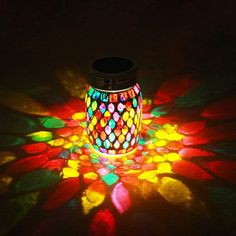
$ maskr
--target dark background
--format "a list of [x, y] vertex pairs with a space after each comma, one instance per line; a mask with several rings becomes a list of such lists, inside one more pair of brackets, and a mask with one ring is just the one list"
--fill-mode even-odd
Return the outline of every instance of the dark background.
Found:
[[53, 80], [56, 69], [64, 67], [74, 67], [86, 75], [90, 61], [97, 57], [115, 55], [129, 57], [137, 61], [139, 68], [139, 76], [142, 85], [146, 86], [148, 80], [150, 90], [158, 85], [160, 81], [176, 75], [185, 73], [216, 74], [220, 73], [227, 74], [234, 74], [236, 33], [234, 9], [236, 5], [235, 1], [223, 0], [206, 1], [192, 0], [109, 0], [47, 1], [18, 1], [0, 0], [0, 77], [2, 86], [18, 89], [31, 83], [36, 86], [44, 81]]

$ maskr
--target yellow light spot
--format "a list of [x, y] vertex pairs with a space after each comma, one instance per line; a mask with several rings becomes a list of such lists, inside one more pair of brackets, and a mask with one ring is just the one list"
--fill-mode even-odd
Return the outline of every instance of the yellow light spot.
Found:
[[168, 140], [173, 141], [178, 141], [182, 140], [184, 136], [176, 132], [172, 133], [168, 135]]
[[100, 121], [101, 126], [104, 127], [106, 126], [107, 122], [103, 117]]
[[155, 145], [158, 147], [162, 147], [167, 145], [167, 141], [165, 140], [157, 140], [159, 141], [155, 142]]
[[8, 176], [3, 176], [5, 177], [1, 177], [0, 180], [0, 194], [2, 194], [8, 191], [8, 187], [11, 183], [13, 179], [12, 177]]
[[90, 211], [90, 210], [99, 205], [104, 201], [106, 193], [106, 186], [98, 181], [96, 181], [89, 186], [88, 189], [85, 190], [81, 199], [82, 201], [83, 210], [84, 214], [88, 214]]
[[95, 172], [89, 172], [85, 174], [84, 173], [84, 178], [91, 180], [95, 180], [99, 177], [98, 176]]
[[138, 178], [139, 179], [152, 179], [156, 177], [157, 173], [157, 171], [155, 170], [149, 170], [151, 171], [146, 171], [139, 175]]
[[133, 118], [134, 118], [135, 112], [133, 108], [131, 108], [130, 113], [130, 117]]
[[162, 130], [157, 130], [159, 131], [155, 132], [155, 137], [162, 140], [164, 139], [168, 139], [168, 133], [165, 131], [161, 129]]
[[185, 204], [183, 205], [188, 206], [191, 204], [189, 204], [192, 199], [192, 194], [188, 187], [180, 181], [169, 177], [165, 177], [163, 178], [162, 178], [160, 187], [158, 188], [158, 192], [169, 202], [173, 204]]
[[137, 124], [137, 120], [138, 118], [137, 114], [135, 114], [134, 119], [134, 124]]
[[72, 147], [73, 145], [73, 143], [71, 142], [69, 142], [64, 145], [62, 146], [66, 149], [68, 149]]
[[129, 117], [129, 113], [127, 112], [128, 111], [124, 112], [123, 116], [122, 116], [124, 121], [127, 121]]
[[69, 141], [75, 142], [79, 140], [79, 139], [78, 135], [72, 135], [69, 139], [71, 140]]
[[157, 168], [157, 172], [158, 174], [173, 173], [172, 170], [171, 165], [168, 163], [160, 163]]
[[156, 145], [154, 143], [150, 143], [147, 147], [149, 150], [157, 148], [156, 147]]
[[122, 134], [118, 137], [118, 141], [122, 144], [124, 142], [125, 138], [126, 137]]
[[84, 112], [77, 112], [79, 113], [75, 113], [72, 117], [73, 120], [81, 120], [85, 119], [86, 115], [86, 113]]
[[78, 169], [80, 165], [79, 164], [80, 161], [78, 160], [68, 160], [67, 164], [68, 166], [69, 167], [70, 167], [76, 170]]
[[97, 123], [97, 118], [94, 116], [92, 120], [92, 124], [95, 126]]
[[64, 167], [62, 171], [62, 173], [63, 179], [73, 177], [79, 177], [79, 175], [78, 171], [72, 168], [68, 167]]
[[130, 117], [127, 122], [127, 125], [130, 129], [133, 123], [133, 121]]
[[164, 124], [163, 126], [163, 130], [164, 129], [169, 133], [175, 132], [177, 128], [177, 125], [168, 124]]
[[159, 180], [157, 176], [156, 176], [153, 178], [145, 179], [148, 181], [152, 183], [158, 183], [158, 179]]
[[104, 117], [110, 117], [111, 115], [109, 111], [107, 111], [104, 113]]
[[95, 111], [97, 107], [97, 103], [98, 102], [94, 101], [92, 103], [92, 110]]
[[4, 164], [11, 161], [15, 160], [16, 158], [15, 154], [12, 152], [0, 152], [0, 165], [3, 164]]
[[92, 123], [90, 123], [88, 127], [91, 132], [93, 131], [94, 127]]
[[91, 99], [92, 98], [88, 97], [86, 102], [86, 106], [89, 107], [91, 103]]
[[122, 129], [122, 134], [125, 135], [129, 132], [127, 131], [129, 130], [127, 126], [124, 126]]
[[143, 124], [148, 125], [153, 121], [149, 119], [147, 120], [142, 120], [142, 122]]
[[167, 153], [169, 154], [164, 154], [164, 155], [168, 161], [172, 162], [176, 161], [181, 160], [181, 158], [179, 154], [177, 153]]
[[79, 158], [81, 160], [89, 160], [89, 156], [84, 154], [82, 155], [80, 155]]
[[145, 161], [146, 164], [151, 163], [153, 162], [153, 158], [151, 157], [145, 156], [146, 160]]
[[159, 155], [155, 155], [153, 158], [153, 162], [156, 162], [157, 163], [166, 161], [166, 157]]
[[49, 145], [54, 146], [62, 146], [64, 143], [64, 139], [62, 138], [57, 138], [59, 139], [52, 140], [47, 142]]

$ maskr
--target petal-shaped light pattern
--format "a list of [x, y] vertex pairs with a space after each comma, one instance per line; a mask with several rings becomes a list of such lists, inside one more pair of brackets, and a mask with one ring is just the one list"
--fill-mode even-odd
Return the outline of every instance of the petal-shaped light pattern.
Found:
[[230, 156], [234, 156], [235, 158], [236, 154], [236, 140], [231, 141], [222, 143], [213, 144], [209, 145], [205, 145], [204, 148], [204, 149], [215, 152], [215, 153], [219, 153]]
[[212, 180], [213, 178], [212, 176], [200, 167], [195, 164], [191, 162], [182, 160], [183, 161], [178, 161], [173, 163], [172, 166], [172, 170], [178, 174], [186, 177], [190, 179], [199, 180], [199, 181]]
[[32, 133], [26, 136], [30, 137], [33, 141], [40, 142], [49, 141], [53, 138], [53, 134], [51, 132], [47, 131], [40, 131]]
[[57, 104], [50, 107], [50, 112], [52, 116], [58, 117], [62, 119], [71, 119], [71, 118], [76, 112], [76, 110], [75, 110], [67, 104], [66, 103], [64, 104]]
[[120, 181], [113, 189], [111, 194], [111, 198], [114, 205], [119, 213], [121, 214], [128, 210], [131, 204], [131, 202], [129, 192]]
[[183, 95], [194, 87], [199, 83], [197, 80], [192, 79], [190, 75], [183, 75], [176, 78], [168, 80], [169, 81], [164, 82], [158, 90], [156, 94], [154, 99], [154, 103], [155, 105], [159, 105], [167, 103], [172, 101], [177, 97]]
[[167, 201], [173, 204], [184, 204], [185, 206], [189, 205], [190, 201], [192, 200], [192, 196], [191, 192], [187, 186], [179, 180], [168, 177], [164, 177], [161, 179], [161, 183], [157, 190]]
[[48, 128], [63, 128], [65, 126], [65, 122], [62, 120], [58, 118], [52, 117], [41, 117], [43, 118], [39, 118], [39, 120], [43, 126], [43, 127]]
[[26, 139], [22, 137], [12, 135], [0, 134], [0, 147], [3, 148], [8, 148], [24, 144], [26, 143]]
[[184, 137], [183, 142], [184, 145], [197, 145], [210, 143], [222, 141], [231, 140], [235, 138], [236, 138], [236, 124], [234, 123], [227, 123], [223, 125], [217, 125], [212, 127], [206, 128], [197, 134], [192, 136], [188, 136]]
[[138, 179], [150, 181], [148, 182], [157, 182], [158, 180], [157, 175], [157, 171], [155, 170], [148, 170], [150, 171], [146, 171], [139, 175], [138, 178]]
[[206, 107], [204, 109], [201, 115], [206, 118], [211, 119], [218, 120], [222, 120], [234, 118], [236, 117], [236, 97], [234, 96], [223, 100], [210, 104]]
[[190, 108], [191, 107], [200, 105], [205, 104], [218, 98], [223, 97], [221, 96], [227, 93], [227, 92], [232, 91], [232, 89], [235, 85], [235, 80], [234, 75], [226, 78], [225, 76], [223, 80], [221, 76], [214, 76], [214, 78], [207, 79], [201, 82], [201, 84], [195, 88], [194, 88], [189, 92], [185, 95], [178, 98], [175, 101], [178, 107]]
[[179, 155], [184, 158], [188, 158], [201, 157], [211, 157], [215, 155], [215, 153], [208, 151], [198, 148], [184, 148], [179, 151]]
[[14, 110], [28, 114], [41, 115], [46, 116], [44, 115], [49, 115], [49, 111], [42, 105], [24, 94], [17, 92], [15, 92], [8, 90], [5, 88], [4, 90], [0, 90], [0, 95], [1, 99], [0, 100], [0, 104], [10, 108]]
[[12, 152], [6, 151], [2, 151], [4, 152], [0, 152], [0, 165], [7, 163], [16, 159], [16, 155]]
[[42, 142], [38, 143], [28, 144], [26, 144], [22, 146], [21, 147], [22, 150], [28, 154], [38, 154], [43, 152], [47, 150], [48, 146], [46, 143]]
[[16, 226], [19, 221], [23, 220], [23, 219], [28, 212], [36, 205], [38, 198], [39, 193], [35, 192], [31, 193], [30, 193], [18, 195], [12, 198], [9, 198], [0, 205], [0, 219], [1, 217], [0, 226], [0, 235], [6, 235], [10, 230]]
[[45, 203], [43, 207], [48, 210], [51, 209], [59, 207], [74, 197], [79, 190], [80, 188], [80, 182], [78, 178], [69, 178], [63, 180], [57, 185], [55, 189], [53, 189], [51, 193]]
[[110, 213], [109, 209], [103, 209], [105, 210], [101, 210], [97, 211], [93, 217], [90, 225], [89, 236], [115, 236], [115, 227], [116, 227], [115, 223], [115, 219], [111, 212]]
[[14, 111], [12, 111], [8, 109], [2, 109], [1, 107], [0, 126], [0, 133], [19, 134], [19, 135], [26, 134], [32, 132], [34, 132], [39, 126], [39, 122], [35, 119], [31, 117], [27, 117], [26, 115], [20, 114]]
[[60, 158], [52, 160], [50, 160], [43, 165], [42, 168], [48, 169], [52, 171], [57, 170], [55, 171], [59, 171], [58, 172], [62, 170], [65, 164], [65, 160]]
[[205, 162], [201, 163], [201, 164], [203, 167], [208, 169], [216, 175], [222, 179], [226, 181], [231, 183], [236, 184], [236, 161], [218, 160], [219, 161], [215, 161]]
[[23, 175], [13, 184], [12, 188], [14, 192], [14, 193], [18, 193], [34, 191], [46, 188], [48, 188], [56, 184], [60, 179], [59, 174], [50, 171], [45, 169], [41, 169], [39, 170], [35, 170], [31, 172], [29, 172]]
[[15, 161], [6, 169], [6, 173], [12, 175], [13, 175], [29, 171], [39, 168], [48, 161], [48, 156], [44, 154], [40, 154], [38, 155], [32, 156], [19, 159]]
[[204, 121], [194, 121], [186, 123], [185, 123], [181, 125], [178, 129], [178, 133], [179, 132], [186, 135], [192, 135], [197, 133], [205, 128], [206, 122]]
[[58, 79], [62, 85], [67, 91], [70, 95], [74, 97], [78, 97], [84, 99], [86, 92], [86, 81], [83, 77], [78, 71], [74, 71], [70, 69], [62, 69], [64, 70], [59, 70], [56, 74]]
[[6, 193], [8, 191], [8, 187], [12, 182], [13, 178], [9, 176], [3, 176], [5, 177], [0, 177], [0, 195]]
[[84, 214], [88, 214], [90, 211], [92, 209], [103, 203], [104, 200], [106, 195], [106, 187], [104, 183], [100, 181], [94, 181], [83, 193], [83, 195], [81, 199], [82, 201], [83, 210]]

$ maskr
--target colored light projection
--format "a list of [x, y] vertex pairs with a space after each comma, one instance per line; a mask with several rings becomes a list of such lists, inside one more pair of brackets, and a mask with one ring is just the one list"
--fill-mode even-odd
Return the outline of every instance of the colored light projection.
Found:
[[[93, 151], [89, 142], [86, 130], [86, 119], [84, 98], [72, 97], [64, 104], [50, 106], [48, 110], [37, 105], [40, 109], [34, 111], [30, 110], [27, 122], [31, 125], [24, 129], [25, 119], [23, 114], [28, 113], [20, 104], [19, 95], [17, 98], [17, 111], [21, 110], [18, 119], [21, 124], [22, 130], [10, 118], [6, 121], [9, 125], [10, 133], [2, 135], [0, 143], [1, 147], [0, 158], [1, 167], [0, 190], [1, 196], [5, 199], [0, 211], [2, 218], [0, 230], [2, 234], [7, 233], [22, 220], [31, 209], [37, 206], [41, 211], [50, 212], [61, 207], [79, 206], [80, 211], [92, 218], [89, 231], [91, 235], [114, 235], [116, 230], [116, 218], [129, 212], [130, 210], [156, 196], [161, 196], [167, 203], [181, 207], [187, 210], [204, 212], [207, 206], [189, 184], [190, 182], [195, 184], [210, 183], [218, 181], [229, 186], [236, 185], [236, 167], [235, 154], [236, 124], [231, 120], [236, 117], [235, 97], [231, 97], [224, 100], [201, 105], [203, 99], [201, 83], [188, 77], [181, 77], [165, 82], [158, 90], [153, 100], [146, 97], [143, 101], [143, 112], [141, 136], [136, 152], [123, 156], [104, 156]], [[92, 120], [98, 136], [104, 141], [108, 139], [115, 144], [120, 134], [114, 138], [108, 136], [114, 132], [105, 133], [106, 138], [102, 138], [104, 131], [99, 129], [98, 124], [105, 128], [99, 120], [100, 112], [97, 107], [101, 106], [87, 97], [86, 101], [88, 109], [95, 114], [96, 122]], [[129, 143], [133, 136], [131, 130], [134, 124], [129, 124], [129, 117], [139, 120], [139, 114], [133, 109], [137, 107], [138, 100], [132, 99], [128, 116], [124, 119], [127, 123], [126, 139]], [[109, 119], [103, 123], [120, 123], [111, 104], [104, 108], [104, 113], [110, 113]], [[191, 95], [195, 98], [199, 90], [199, 100], [195, 108]], [[13, 99], [8, 105], [12, 108], [16, 107]], [[181, 100], [181, 106], [177, 105]], [[129, 131], [131, 135], [127, 138]]]
[[87, 122], [87, 132], [91, 143], [94, 149], [102, 153], [111, 154], [124, 154], [133, 150], [137, 146], [141, 129], [141, 111], [142, 97], [139, 85], [137, 84], [126, 91], [109, 93], [97, 90], [91, 87], [85, 97]]

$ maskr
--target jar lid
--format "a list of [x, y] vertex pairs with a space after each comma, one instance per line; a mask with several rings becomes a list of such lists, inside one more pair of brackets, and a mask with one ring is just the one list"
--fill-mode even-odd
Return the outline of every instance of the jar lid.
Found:
[[92, 87], [103, 90], [113, 91], [126, 89], [133, 86], [137, 81], [136, 76], [136, 67], [134, 63], [130, 60], [126, 58], [116, 57], [104, 57], [106, 58], [101, 58], [94, 61], [91, 66], [91, 75], [89, 81]]

